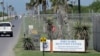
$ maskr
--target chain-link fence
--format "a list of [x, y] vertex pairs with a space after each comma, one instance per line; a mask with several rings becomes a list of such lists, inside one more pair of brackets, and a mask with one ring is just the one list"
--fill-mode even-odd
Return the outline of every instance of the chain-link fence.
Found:
[[[40, 37], [43, 36], [47, 37], [47, 39], [51, 39], [48, 37], [52, 37], [54, 39], [75, 39], [74, 34], [75, 36], [75, 32], [73, 31], [75, 31], [74, 26], [76, 26], [77, 22], [78, 23], [85, 25], [88, 25], [89, 27], [89, 49], [93, 49], [93, 36], [92, 32], [93, 34], [92, 29], [92, 19], [94, 18], [93, 14], [80, 14], [82, 15], [76, 14], [66, 14], [66, 16], [62, 16], [55, 14], [44, 14], [40, 15], [25, 15], [23, 18], [23, 26], [24, 30], [23, 28], [25, 35], [25, 37], [31, 37], [33, 39], [34, 43], [34, 44], [37, 48], [38, 50], [40, 43], [39, 45], [40, 41], [39, 43], [40, 39]], [[51, 32], [49, 31], [50, 29], [48, 28], [50, 28], [48, 23], [50, 23], [51, 21], [52, 23]], [[49, 21], [50, 19], [50, 22]]]
[[94, 17], [93, 22], [93, 43], [94, 49], [100, 52], [100, 14], [95, 14], [94, 16], [93, 14], [93, 19]]

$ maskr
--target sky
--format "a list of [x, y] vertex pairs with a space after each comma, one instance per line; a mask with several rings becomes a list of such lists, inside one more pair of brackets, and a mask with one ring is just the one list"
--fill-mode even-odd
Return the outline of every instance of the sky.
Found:
[[[5, 0], [5, 6], [6, 8], [8, 3], [8, 5], [13, 5], [15, 9], [18, 14], [22, 14], [26, 12], [25, 8], [25, 4], [31, 0]], [[92, 3], [94, 1], [92, 0], [81, 0], [81, 5], [82, 5], [86, 6]], [[74, 1], [76, 2], [77, 5], [78, 0], [71, 0]], [[0, 11], [2, 11], [1, 6], [0, 7]], [[3, 0], [2, 0], [1, 0], [0, 1], [0, 2], [2, 1], [4, 1]]]

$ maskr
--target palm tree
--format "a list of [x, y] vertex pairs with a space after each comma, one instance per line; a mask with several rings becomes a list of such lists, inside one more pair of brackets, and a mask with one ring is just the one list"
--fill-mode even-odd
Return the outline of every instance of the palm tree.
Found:
[[[42, 5], [42, 10], [45, 15], [46, 13], [47, 1], [48, 0], [30, 0], [30, 5], [31, 3], [34, 7], [38, 7], [41, 3]], [[51, 28], [50, 30], [50, 32], [48, 29], [48, 38], [50, 39], [51, 45], [49, 46], [52, 46], [52, 41], [51, 32]], [[51, 27], [50, 26], [52, 25], [48, 25], [51, 23], [49, 22], [48, 21], [43, 15], [43, 17], [44, 21], [48, 23], [47, 26], [48, 26], [47, 29], [49, 27], [50, 29]], [[52, 53], [52, 49], [51, 47], [51, 51]], [[45, 27], [46, 28], [46, 25], [44, 25]]]
[[14, 7], [11, 8], [12, 14], [13, 16], [14, 14]]
[[2, 7], [3, 13], [2, 11], [3, 22], [4, 20], [4, 13], [5, 7], [4, 6], [4, 2], [5, 1], [1, 2], [0, 3]]
[[30, 8], [29, 3], [26, 3], [26, 10], [29, 10]]
[[[33, 10], [34, 5], [32, 3], [31, 5], [31, 0], [30, 3], [27, 3], [26, 4], [26, 11], [30, 11], [32, 12]], [[30, 12], [28, 12], [28, 13], [29, 13]]]
[[42, 5], [42, 9], [45, 15], [46, 11], [46, 3], [47, 5], [46, 0], [30, 0], [30, 3], [28, 3], [34, 7], [36, 7], [40, 5], [41, 3]]
[[[33, 12], [33, 8], [34, 8], [33, 4], [27, 3], [26, 4], [26, 10], [29, 11]], [[33, 13], [32, 12], [32, 14], [33, 14]]]
[[[46, 13], [47, 0], [30, 0], [30, 3], [28, 3], [32, 5], [32, 6], [38, 10], [39, 9], [37, 9], [39, 5], [42, 5], [42, 10], [45, 15]], [[44, 15], [43, 17], [44, 21], [47, 21]]]
[[[58, 10], [61, 9], [65, 11], [67, 13], [68, 13], [68, 9], [69, 7], [73, 7], [73, 5], [72, 4], [68, 4], [68, 1], [70, 0], [50, 0], [52, 3], [52, 7], [55, 13], [57, 13]], [[72, 1], [71, 0], [71, 2], [72, 2]]]
[[11, 16], [14, 11], [14, 7], [11, 5], [8, 6], [10, 17], [11, 19]]
[[63, 37], [66, 38], [62, 35], [64, 31], [63, 30], [64, 23], [65, 23], [67, 27], [68, 25], [68, 18], [67, 14], [68, 8], [68, 4], [66, 3], [70, 0], [49, 0], [52, 2], [52, 6], [54, 11], [57, 15], [57, 19], [60, 26], [60, 30], [61, 32], [57, 35], [61, 35], [60, 38], [61, 38], [61, 36]]
[[11, 19], [11, 9], [12, 5], [10, 5], [8, 7], [9, 11], [9, 15]]

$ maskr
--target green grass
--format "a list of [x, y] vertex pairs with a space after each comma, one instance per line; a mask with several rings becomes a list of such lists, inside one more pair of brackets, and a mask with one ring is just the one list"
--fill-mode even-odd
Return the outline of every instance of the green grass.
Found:
[[[14, 49], [16, 56], [42, 56], [42, 52], [38, 50], [37, 51], [35, 50], [24, 50], [23, 47], [23, 39], [21, 38], [25, 37], [23, 35], [23, 28], [22, 26], [20, 37], [18, 42], [15, 48]], [[85, 53], [66, 53], [68, 52], [64, 53], [57, 52], [55, 53], [45, 52], [45, 56], [100, 56], [100, 52], [97, 52], [93, 50], [89, 50]], [[33, 20], [31, 23], [31, 20], [27, 19], [26, 22], [27, 23], [26, 28], [29, 24], [33, 24], [34, 23]], [[35, 22], [35, 23], [39, 23], [37, 22]], [[36, 26], [35, 24], [34, 27]], [[37, 30], [37, 27], [36, 28]]]
[[[100, 54], [100, 53], [93, 51], [91, 51], [87, 53], [55, 53], [45, 52], [45, 56], [99, 56]], [[34, 51], [33, 49], [33, 51], [29, 51], [21, 50], [22, 51], [18, 52], [16, 56], [42, 56], [42, 52], [38, 51]]]
[[[22, 42], [22, 36], [19, 40], [19, 41], [14, 50], [15, 50], [15, 52], [16, 56], [42, 56], [42, 52], [38, 50], [39, 51], [33, 50], [24, 50], [22, 47], [23, 43]], [[87, 53], [66, 53], [68, 52], [64, 53], [57, 52], [55, 53], [45, 52], [45, 56], [100, 56], [100, 52], [97, 52], [93, 50], [88, 50]]]
[[[66, 53], [68, 52], [64, 53], [55, 53], [45, 52], [45, 56], [100, 56], [100, 52], [96, 52], [92, 50], [90, 50], [86, 53]], [[34, 51], [29, 51], [18, 48], [16, 51], [16, 56], [42, 56], [42, 52], [33, 50]]]

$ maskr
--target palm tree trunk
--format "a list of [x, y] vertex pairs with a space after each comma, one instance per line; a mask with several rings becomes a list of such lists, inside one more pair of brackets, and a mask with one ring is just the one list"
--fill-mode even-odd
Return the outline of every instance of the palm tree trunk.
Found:
[[11, 18], [11, 14], [12, 14], [10, 10], [10, 20]]
[[8, 14], [8, 4], [7, 7], [7, 20], [9, 15]]

